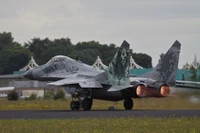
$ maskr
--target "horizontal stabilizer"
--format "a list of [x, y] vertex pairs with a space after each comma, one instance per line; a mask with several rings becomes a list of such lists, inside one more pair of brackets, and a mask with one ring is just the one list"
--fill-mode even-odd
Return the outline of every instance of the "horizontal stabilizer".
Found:
[[14, 90], [14, 87], [0, 87], [0, 91], [9, 91]]
[[116, 86], [111, 86], [111, 88], [107, 91], [120, 91], [124, 89], [126, 89], [132, 87], [132, 85], [118, 85]]
[[46, 85], [60, 86], [71, 85], [75, 84], [79, 84], [81, 88], [103, 88], [103, 86], [97, 81], [93, 79], [81, 78], [79, 78], [75, 77], [77, 78], [68, 78], [54, 82], [49, 83]]

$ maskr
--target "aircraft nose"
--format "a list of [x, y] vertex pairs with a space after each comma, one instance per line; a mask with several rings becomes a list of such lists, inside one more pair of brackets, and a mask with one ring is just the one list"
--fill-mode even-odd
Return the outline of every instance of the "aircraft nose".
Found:
[[33, 76], [33, 71], [32, 70], [28, 70], [28, 71], [23, 74], [23, 75], [25, 78], [33, 80], [34, 79]]

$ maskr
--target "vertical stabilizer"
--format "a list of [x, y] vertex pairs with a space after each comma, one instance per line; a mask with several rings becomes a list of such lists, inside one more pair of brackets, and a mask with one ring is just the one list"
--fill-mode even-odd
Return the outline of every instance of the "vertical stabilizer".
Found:
[[154, 69], [150, 72], [143, 75], [142, 76], [142, 77], [149, 78], [165, 83], [171, 86], [174, 86], [175, 84], [176, 76], [178, 68], [179, 56], [180, 54], [181, 44], [176, 40], [174, 43], [167, 52], [166, 54], [162, 55], [160, 60], [159, 61], [159, 62]]
[[128, 42], [124, 41], [117, 52], [112, 60], [109, 65], [108, 70], [108, 74], [109, 84], [114, 85], [130, 85], [129, 73], [130, 61], [130, 46]]

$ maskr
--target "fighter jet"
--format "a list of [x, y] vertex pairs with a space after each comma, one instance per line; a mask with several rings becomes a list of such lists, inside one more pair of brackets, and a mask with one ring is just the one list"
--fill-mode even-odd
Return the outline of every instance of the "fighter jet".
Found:
[[67, 92], [72, 95], [72, 100], [69, 107], [73, 110], [77, 110], [81, 108], [84, 110], [90, 110], [93, 103], [93, 99], [96, 99], [112, 101], [117, 101], [124, 100], [124, 108], [127, 110], [131, 110], [133, 107], [133, 102], [132, 98], [147, 97], [164, 97], [169, 95], [170, 90], [169, 86], [174, 85], [175, 78], [177, 70], [180, 50], [180, 44], [177, 40], [169, 50], [164, 56], [161, 60], [159, 64], [153, 69], [153, 71], [140, 77], [130, 77], [129, 69], [130, 61], [130, 56], [131, 52], [129, 42], [124, 41], [119, 49], [110, 63], [108, 68], [106, 71], [102, 70], [99, 70], [81, 62], [79, 60], [75, 60], [68, 57], [59, 55], [54, 57], [44, 65], [37, 67], [28, 71], [24, 75], [24, 77], [33, 80], [46, 81], [50, 81], [47, 85], [60, 86], [64, 87]]

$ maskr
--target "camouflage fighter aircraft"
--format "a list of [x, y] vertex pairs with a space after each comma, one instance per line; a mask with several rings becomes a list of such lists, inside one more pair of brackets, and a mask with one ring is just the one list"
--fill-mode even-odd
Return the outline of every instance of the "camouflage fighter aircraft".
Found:
[[177, 40], [169, 50], [160, 61], [160, 62], [153, 70], [153, 71], [140, 77], [130, 77], [129, 69], [130, 61], [130, 46], [125, 40], [119, 49], [110, 63], [108, 68], [106, 71], [97, 69], [92, 67], [77, 60], [72, 59], [66, 56], [56, 56], [54, 57], [44, 65], [37, 67], [28, 71], [24, 74], [24, 77], [32, 80], [47, 81], [53, 81], [48, 83], [48, 85], [59, 86], [64, 87], [67, 92], [72, 95], [72, 100], [69, 107], [73, 110], [77, 110], [81, 108], [84, 110], [90, 110], [93, 103], [93, 99], [98, 99], [112, 101], [117, 101], [124, 100], [123, 104], [126, 110], [131, 110], [134, 104], [132, 98], [147, 97], [164, 97], [169, 95], [170, 91], [169, 87], [174, 85], [178, 64], [180, 49], [180, 44]]

